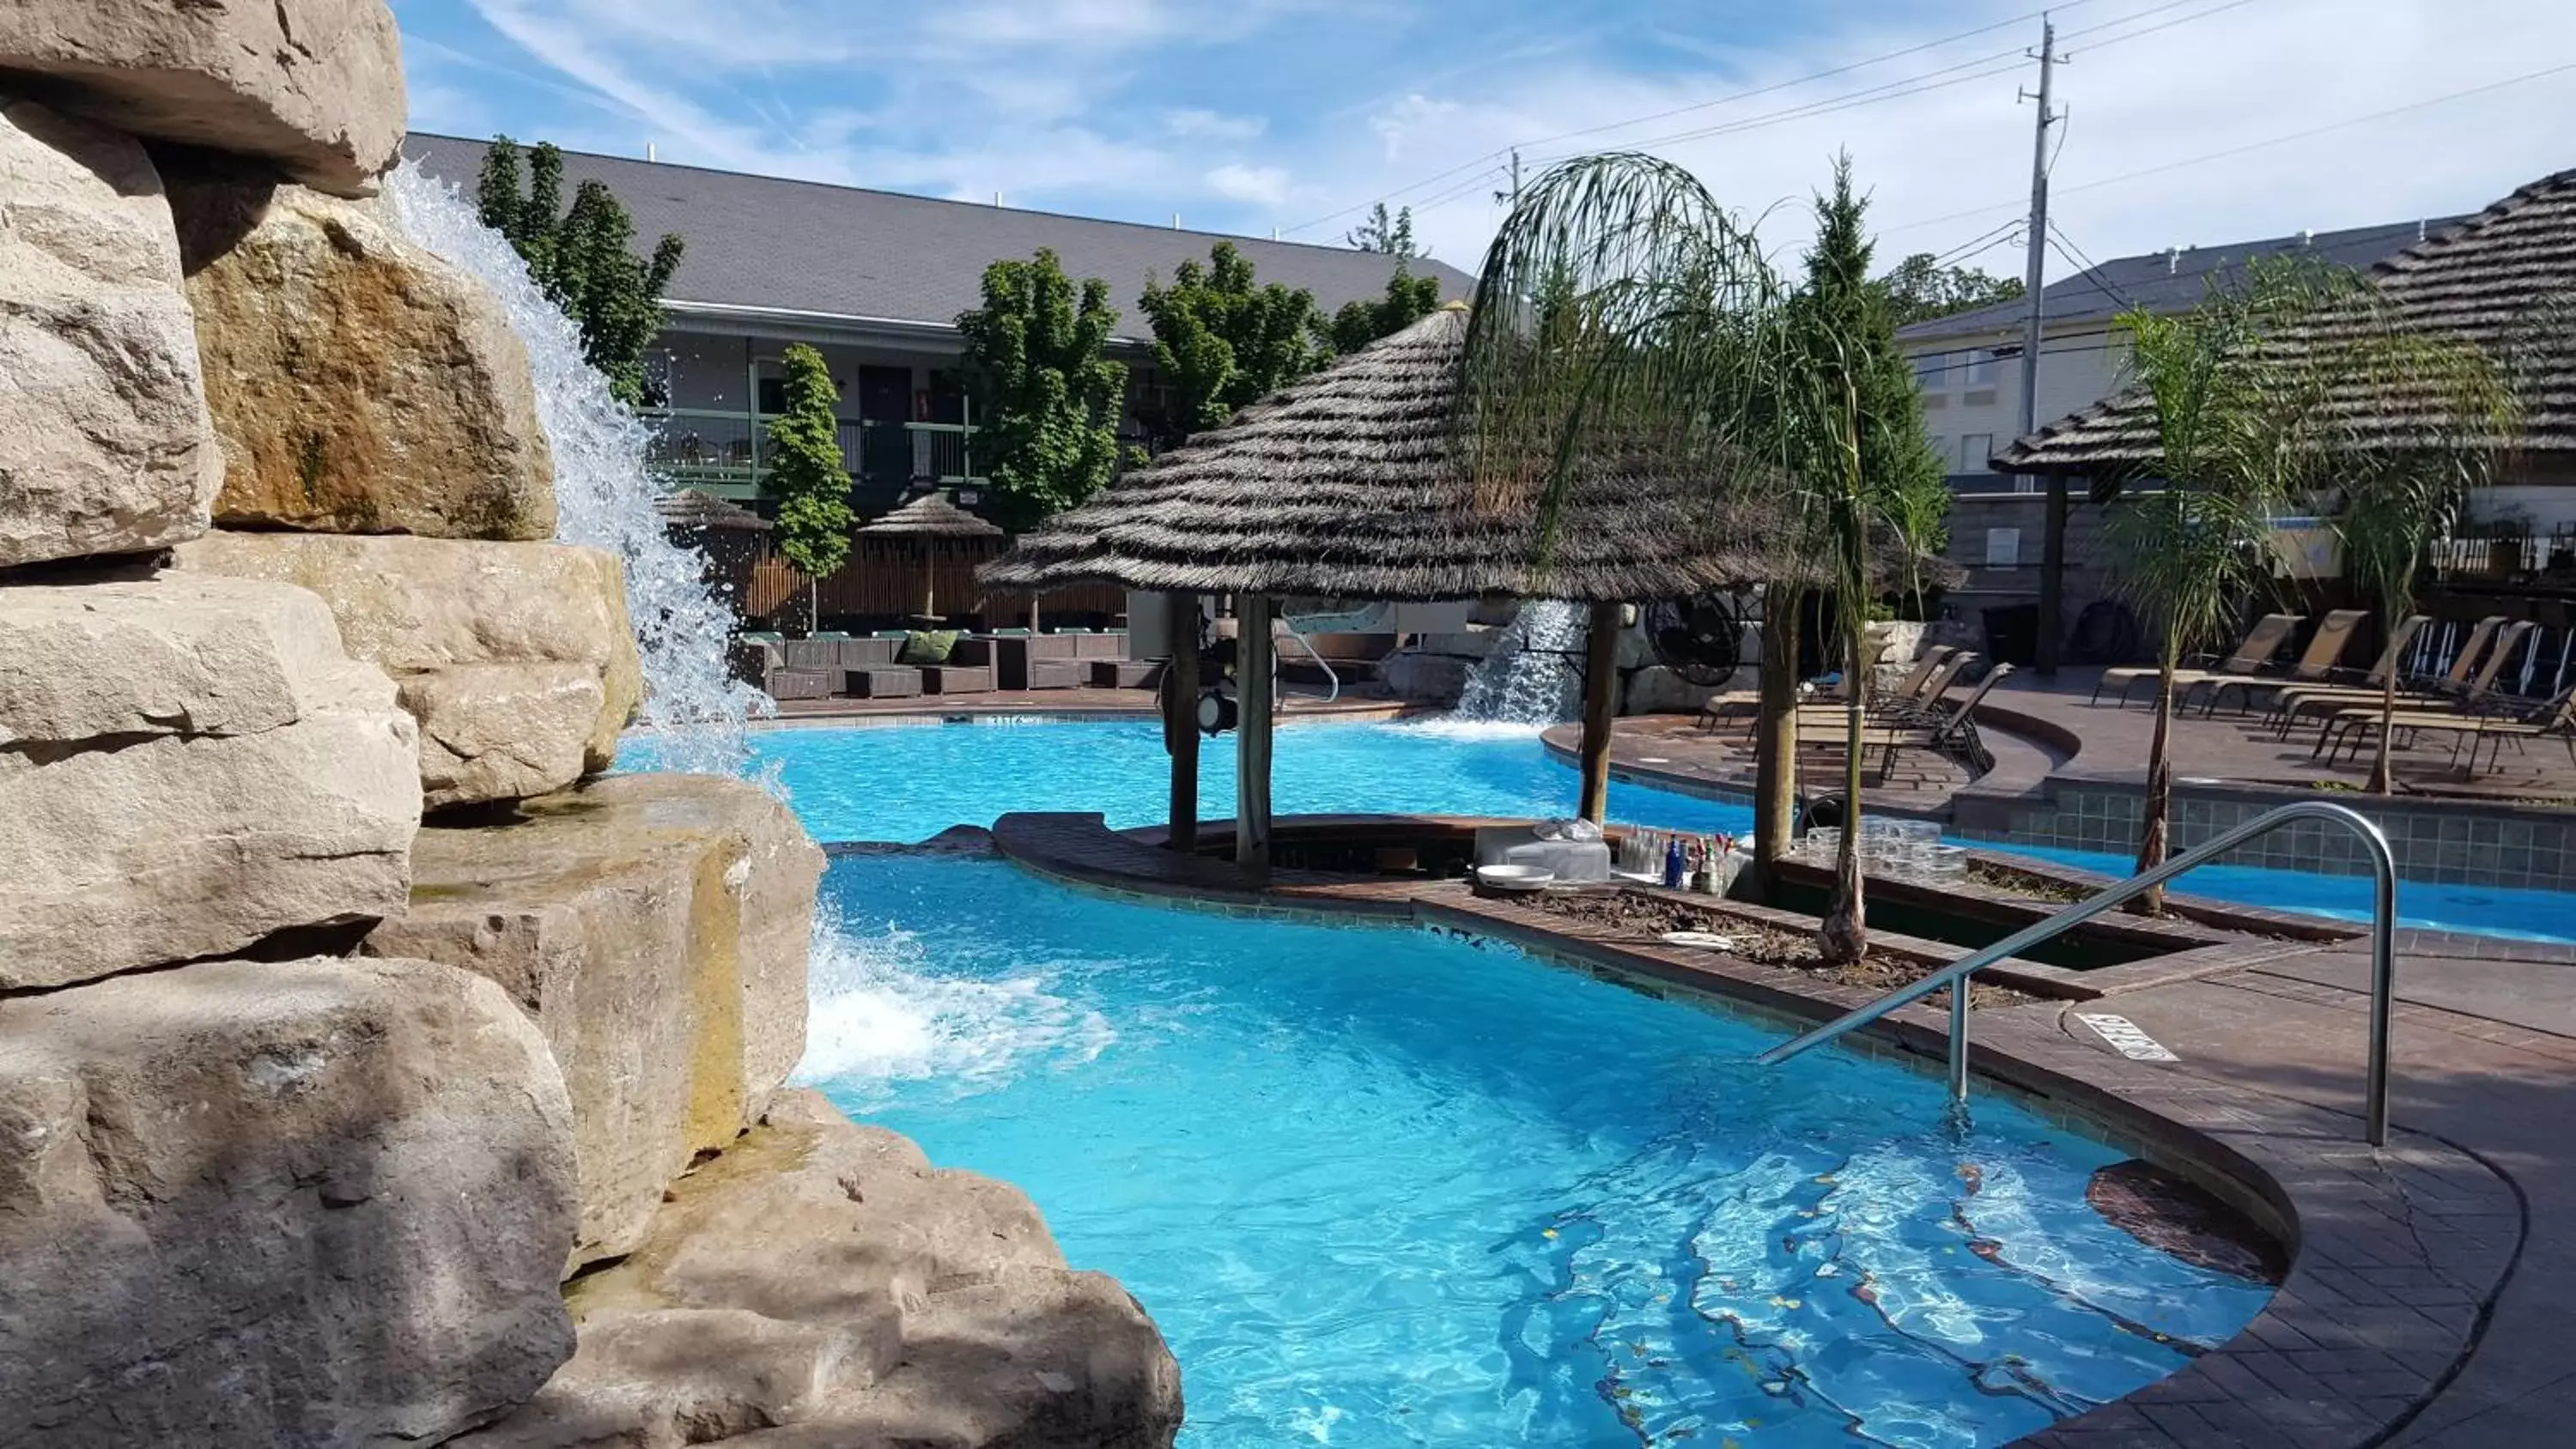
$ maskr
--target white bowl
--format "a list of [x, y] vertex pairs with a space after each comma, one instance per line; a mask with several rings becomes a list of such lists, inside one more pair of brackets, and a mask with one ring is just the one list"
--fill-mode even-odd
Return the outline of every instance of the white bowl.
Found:
[[1495, 889], [1507, 891], [1530, 891], [1539, 889], [1553, 882], [1555, 878], [1555, 872], [1542, 867], [1519, 865], [1489, 865], [1477, 867], [1477, 877], [1480, 884]]

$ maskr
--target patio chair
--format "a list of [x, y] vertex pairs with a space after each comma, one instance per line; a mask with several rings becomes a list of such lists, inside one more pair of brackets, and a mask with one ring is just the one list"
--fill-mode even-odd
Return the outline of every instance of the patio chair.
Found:
[[2400, 673], [2401, 692], [2410, 689], [2401, 672], [2404, 658], [2423, 628], [2430, 622], [2429, 616], [2415, 613], [2400, 622], [2375, 664], [2355, 678], [2344, 671], [2330, 671], [2329, 678], [2345, 674], [2351, 683], [2292, 684], [2276, 692], [2267, 705], [2264, 724], [2282, 735], [2301, 712], [2311, 712], [2310, 701], [2339, 707], [2349, 700], [2378, 697], [2391, 673]]
[[[2403, 708], [2422, 710], [2462, 705], [2474, 707], [2487, 696], [2497, 675], [2535, 625], [2528, 621], [2507, 622], [2499, 615], [2477, 625], [2445, 676], [2401, 688], [2398, 701]], [[2294, 705], [2281, 728], [2279, 737], [2286, 738], [2299, 713], [2334, 713], [2342, 709], [2375, 706], [2383, 699], [2381, 689], [2361, 689], [2340, 693], [2315, 690]]]
[[2359, 623], [2368, 615], [2366, 610], [2332, 610], [2324, 616], [2303, 652], [2284, 675], [2271, 677], [2233, 676], [2221, 679], [2203, 678], [2195, 682], [2209, 691], [2204, 701], [2204, 718], [2213, 715], [2220, 699], [2231, 689], [2239, 690], [2246, 707], [2250, 707], [2253, 689], [2272, 686], [2276, 678], [2297, 682], [2321, 681], [2330, 678]]
[[[1728, 716], [1758, 710], [1761, 690], [1730, 690], [1702, 702], [1697, 717], [1697, 726], [1703, 731], [1713, 729]], [[1833, 684], [1817, 691], [1801, 702], [1801, 708], [1812, 708], [1828, 702], [1838, 703], [1845, 698], [1846, 681], [1838, 680]], [[1909, 674], [1900, 689], [1921, 689], [1928, 677], [1941, 667], [1937, 660], [1927, 667], [1924, 661], [1918, 661], [1916, 670]], [[1864, 681], [1875, 672], [1878, 661], [1884, 657], [1887, 646], [1882, 642], [1873, 654], [1869, 668], [1863, 671]], [[1936, 647], [1936, 653], [1948, 653], [1946, 646]], [[1949, 676], [1942, 676], [1944, 688]]]
[[1981, 772], [1993, 765], [1978, 736], [1972, 712], [1992, 688], [2015, 671], [2009, 663], [1999, 663], [1989, 670], [1967, 697], [1946, 709], [1936, 705], [1895, 713], [1885, 721], [1865, 724], [1864, 747], [1875, 744], [1885, 747], [1880, 779], [1890, 776], [1901, 748], [1927, 749], [1957, 757]]
[[2463, 746], [2469, 752], [2464, 776], [2475, 776], [2479, 746], [2494, 742], [2490, 765], [2497, 763], [2504, 743], [2556, 736], [2567, 747], [2571, 765], [2576, 765], [2576, 685], [2536, 706], [2518, 710], [2468, 706], [2450, 714], [2406, 710], [2384, 720], [2379, 708], [2348, 708], [2338, 712], [2321, 733], [2320, 750], [2331, 740], [2336, 742], [2326, 758], [2347, 752], [2356, 758], [2361, 747], [2381, 725], [2410, 734], [2445, 733], [2453, 737], [2451, 765], [2460, 766]]
[[[2289, 638], [2302, 617], [2288, 614], [2267, 614], [2252, 627], [2232, 652], [2222, 659], [2204, 655], [2189, 656], [2184, 662], [2203, 661], [2198, 664], [2177, 670], [2174, 683], [2179, 691], [2213, 680], [2257, 674]], [[2102, 689], [2116, 683], [2120, 688], [2120, 707], [2125, 707], [2131, 690], [2137, 682], [2157, 680], [2162, 672], [2158, 667], [2123, 666], [2105, 670], [2097, 681], [2091, 702], [2097, 705]]]

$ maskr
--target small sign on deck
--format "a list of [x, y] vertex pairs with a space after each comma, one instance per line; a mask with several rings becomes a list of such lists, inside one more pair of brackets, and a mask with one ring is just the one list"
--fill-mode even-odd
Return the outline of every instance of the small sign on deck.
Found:
[[2123, 1016], [2110, 1014], [2076, 1013], [2075, 1018], [2130, 1060], [2172, 1062], [2180, 1060], [2174, 1053]]

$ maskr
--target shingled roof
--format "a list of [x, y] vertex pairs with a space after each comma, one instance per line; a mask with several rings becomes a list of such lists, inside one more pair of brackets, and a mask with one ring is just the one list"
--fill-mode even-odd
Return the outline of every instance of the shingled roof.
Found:
[[[2537, 180], [2460, 223], [2390, 256], [2370, 272], [2403, 319], [2422, 327], [2473, 341], [2488, 349], [2512, 372], [2524, 407], [2521, 436], [2508, 442], [2523, 451], [2576, 453], [2576, 326], [2554, 312], [2576, 296], [2576, 169]], [[2038, 429], [1997, 455], [1993, 466], [2006, 473], [2102, 473], [2149, 465], [2157, 454], [2153, 406], [2142, 390], [2134, 387]], [[2393, 438], [2405, 435], [2410, 414], [2407, 398], [2355, 394], [2335, 403]]]
[[1760, 504], [1720, 505], [1715, 480], [1648, 477], [1610, 465], [1581, 470], [1551, 538], [1543, 538], [1534, 508], [1483, 501], [1453, 453], [1452, 400], [1469, 314], [1451, 306], [1254, 404], [1030, 534], [979, 575], [988, 586], [1016, 590], [1099, 582], [1135, 589], [1407, 601], [1458, 599], [1490, 594], [1597, 601], [1648, 601], [1763, 580], [1797, 562], [1772, 556], [1789, 531]]
[[[1214, 242], [1230, 239], [1255, 266], [1257, 281], [1308, 289], [1328, 315], [1345, 302], [1381, 297], [1394, 267], [1393, 257], [1343, 247], [1271, 241], [567, 151], [563, 154], [566, 192], [592, 178], [606, 183], [632, 215], [642, 245], [667, 232], [681, 235], [688, 247], [668, 294], [673, 309], [738, 308], [850, 321], [950, 327], [959, 312], [981, 305], [981, 273], [989, 263], [1053, 248], [1072, 277], [1104, 277], [1122, 314], [1122, 336], [1146, 334], [1138, 303], [1149, 276], [1168, 282], [1181, 262], [1206, 259]], [[471, 194], [488, 145], [483, 142], [415, 132], [404, 153], [427, 172]], [[1444, 298], [1464, 298], [1473, 292], [1473, 278], [1441, 262], [1415, 258], [1411, 271], [1440, 278]]]

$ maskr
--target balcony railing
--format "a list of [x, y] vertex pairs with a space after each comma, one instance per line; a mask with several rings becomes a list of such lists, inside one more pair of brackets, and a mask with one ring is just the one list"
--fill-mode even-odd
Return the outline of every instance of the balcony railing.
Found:
[[[775, 417], [720, 410], [674, 408], [641, 413], [653, 436], [647, 459], [682, 484], [728, 497], [753, 497], [770, 463], [769, 425]], [[855, 479], [883, 484], [925, 480], [949, 484], [981, 481], [974, 462], [975, 428], [970, 425], [840, 419], [837, 431], [843, 465]]]

